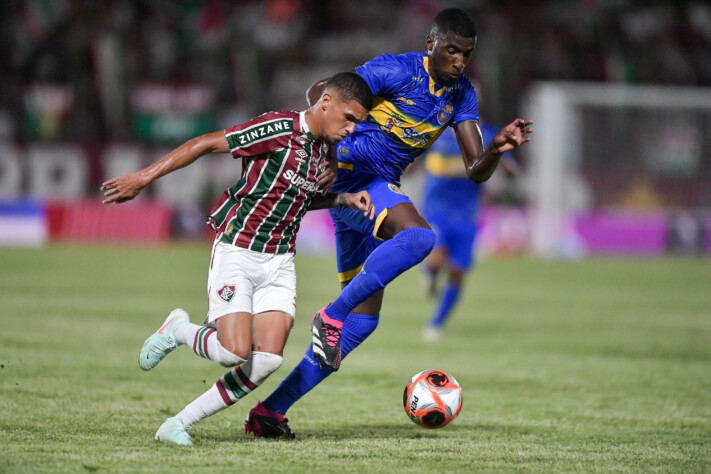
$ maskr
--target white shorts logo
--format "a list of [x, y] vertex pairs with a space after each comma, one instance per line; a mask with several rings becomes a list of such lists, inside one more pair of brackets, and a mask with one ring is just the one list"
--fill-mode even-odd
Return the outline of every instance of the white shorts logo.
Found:
[[235, 293], [235, 286], [233, 285], [224, 285], [223, 288], [217, 291], [218, 294], [221, 299], [227, 302], [231, 301]]

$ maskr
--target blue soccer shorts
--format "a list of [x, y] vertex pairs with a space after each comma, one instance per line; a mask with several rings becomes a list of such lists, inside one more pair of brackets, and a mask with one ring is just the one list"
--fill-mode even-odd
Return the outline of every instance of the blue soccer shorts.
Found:
[[436, 241], [435, 248], [444, 248], [448, 255], [448, 262], [454, 268], [464, 271], [468, 269], [472, 264], [474, 247], [477, 231], [477, 227], [476, 223], [470, 220], [454, 220], [441, 215], [426, 215], [425, 217], [432, 227], [436, 234]]
[[346, 207], [330, 208], [329, 212], [334, 225], [337, 259], [337, 264], [340, 282], [348, 282], [358, 273], [369, 255], [382, 243], [382, 239], [377, 237], [378, 230], [388, 214], [388, 209], [405, 202], [411, 203], [410, 198], [395, 185], [373, 174], [354, 171], [351, 164], [340, 164], [348, 167], [346, 168], [339, 166], [338, 179], [331, 192], [347, 192], [352, 193], [363, 190], [367, 190], [371, 196], [375, 211], [375, 217], [372, 221], [360, 211], [350, 209]]

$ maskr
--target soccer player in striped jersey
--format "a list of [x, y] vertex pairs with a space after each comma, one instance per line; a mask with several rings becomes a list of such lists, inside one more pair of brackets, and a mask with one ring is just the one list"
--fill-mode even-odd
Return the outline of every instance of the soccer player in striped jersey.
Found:
[[[375, 215], [368, 191], [323, 194], [322, 189], [331, 184], [324, 178], [327, 147], [352, 133], [356, 124], [366, 119], [373, 97], [367, 83], [357, 74], [348, 72], [335, 75], [327, 84], [318, 101], [305, 112], [286, 111], [266, 113], [240, 125], [192, 139], [141, 171], [120, 176], [104, 183], [105, 204], [124, 202], [134, 198], [145, 186], [162, 176], [190, 164], [207, 153], [231, 153], [233, 158], [242, 160], [242, 177], [223, 194], [208, 216], [208, 221], [216, 232], [208, 275], [208, 312], [204, 325], [192, 324], [184, 309], [173, 310], [158, 330], [146, 340], [139, 354], [139, 365], [144, 370], [151, 370], [169, 353], [181, 345], [188, 345], [195, 354], [231, 369], [207, 391], [160, 426], [155, 437], [160, 441], [182, 445], [192, 445], [187, 430], [195, 423], [231, 405], [255, 389], [282, 364], [283, 350], [295, 316], [296, 282], [294, 263], [294, 245], [301, 218], [308, 209], [347, 207], [371, 220]], [[287, 421], [282, 417], [265, 429], [278, 430], [280, 435], [291, 436]]]
[[[355, 69], [368, 83], [376, 99], [367, 119], [335, 147], [339, 171], [333, 190], [346, 192], [368, 189], [376, 209], [376, 220], [369, 221], [348, 210], [329, 210], [335, 227], [338, 272], [343, 291], [331, 304], [317, 312], [312, 321], [313, 342], [298, 365], [269, 397], [251, 410], [248, 422], [253, 422], [252, 414], [259, 414], [262, 419], [279, 419], [299, 399], [339, 367], [342, 359], [369, 336], [377, 327], [385, 286], [399, 275], [424, 259], [435, 245], [435, 234], [408, 197], [399, 187], [400, 177], [406, 166], [423, 153], [447, 127], [454, 127], [468, 178], [476, 182], [486, 181], [497, 167], [502, 154], [529, 141], [531, 121], [516, 119], [498, 132], [488, 146], [484, 148], [478, 124], [478, 104], [475, 89], [463, 72], [474, 51], [477, 31], [468, 15], [460, 9], [448, 8], [437, 14], [426, 40], [426, 52], [411, 52], [398, 55], [386, 54], [375, 58]], [[309, 90], [309, 99], [318, 97], [323, 85], [320, 81]]]

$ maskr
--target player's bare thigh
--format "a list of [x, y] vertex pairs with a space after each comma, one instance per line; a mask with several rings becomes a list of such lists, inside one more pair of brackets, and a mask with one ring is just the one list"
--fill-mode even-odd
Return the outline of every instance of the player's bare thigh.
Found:
[[279, 311], [268, 311], [254, 315], [252, 321], [252, 350], [257, 351], [266, 352], [283, 356], [283, 349], [287, 341], [290, 331], [293, 326], [293, 319], [289, 314]]
[[407, 202], [403, 202], [389, 209], [387, 215], [380, 226], [378, 233], [378, 237], [384, 240], [388, 240], [392, 238], [401, 231], [410, 228], [419, 227], [431, 229], [430, 225], [426, 221], [412, 203]]

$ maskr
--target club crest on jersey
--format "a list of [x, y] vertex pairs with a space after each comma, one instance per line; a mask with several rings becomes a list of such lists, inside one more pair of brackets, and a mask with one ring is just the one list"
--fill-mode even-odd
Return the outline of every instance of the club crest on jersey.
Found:
[[402, 191], [401, 191], [399, 187], [394, 184], [390, 183], [389, 182], [388, 187], [393, 192], [404, 195], [406, 194]]
[[227, 284], [217, 291], [218, 296], [223, 300], [227, 302], [231, 301], [235, 293], [235, 287], [236, 286]]
[[447, 104], [438, 112], [437, 117], [438, 123], [441, 125], [445, 125], [452, 118], [453, 112], [453, 107], [451, 104]]

